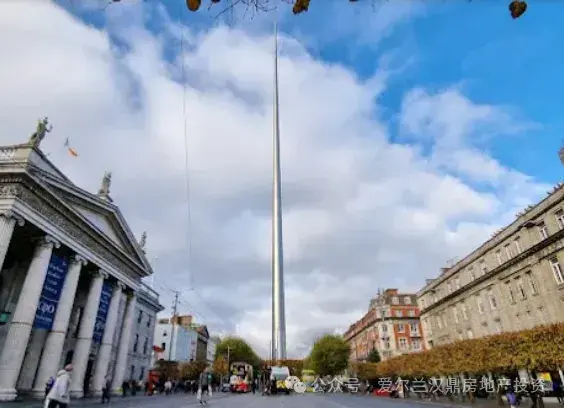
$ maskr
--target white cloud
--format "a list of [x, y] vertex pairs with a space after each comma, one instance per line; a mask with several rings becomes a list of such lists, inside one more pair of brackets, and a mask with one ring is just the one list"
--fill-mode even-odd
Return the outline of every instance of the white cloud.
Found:
[[[0, 118], [2, 143], [20, 142], [29, 136], [38, 117], [48, 115], [55, 126], [42, 148], [76, 183], [94, 192], [105, 169], [114, 171], [113, 196], [137, 234], [147, 229], [149, 257], [156, 256], [157, 284], [188, 289], [195, 285], [199, 294], [187, 290], [182, 306], [210, 322], [212, 330], [233, 330], [234, 325], [264, 354], [270, 335], [270, 218], [272, 77], [271, 38], [219, 26], [199, 35], [186, 28], [187, 48], [183, 59], [170, 44], [178, 39], [178, 26], [155, 36], [139, 25], [140, 18], [109, 14], [110, 33], [88, 26], [50, 2], [7, 2], [0, 13], [0, 44], [4, 57], [0, 69]], [[292, 38], [286, 38], [281, 64], [281, 116], [285, 221], [288, 345], [291, 355], [304, 352], [313, 335], [344, 328], [361, 315], [379, 286], [415, 290], [449, 258], [465, 253], [486, 237], [499, 217], [537, 196], [541, 187], [526, 176], [505, 168], [490, 157], [479, 157], [490, 164], [479, 174], [473, 166], [446, 167], [444, 156], [421, 157], [419, 146], [390, 144], [387, 125], [374, 116], [375, 104], [389, 74], [385, 70], [364, 82], [348, 69], [314, 59]], [[475, 154], [466, 140], [482, 121], [499, 124], [505, 114], [496, 107], [476, 105], [451, 89], [434, 95], [417, 89], [407, 96], [401, 121], [417, 141], [425, 134], [456, 141], [456, 156]], [[457, 177], [455, 172], [495, 181], [493, 190], [481, 191]], [[186, 62], [186, 123], [183, 115], [184, 89], [178, 81], [179, 69], [167, 61]], [[186, 195], [184, 123], [186, 127], [190, 189], [190, 225]], [[61, 145], [68, 136], [81, 157], [69, 158]], [[162, 297], [168, 307], [171, 298], [165, 292]], [[135, 17], [144, 14], [130, 6]], [[119, 47], [109, 39], [119, 40]]]

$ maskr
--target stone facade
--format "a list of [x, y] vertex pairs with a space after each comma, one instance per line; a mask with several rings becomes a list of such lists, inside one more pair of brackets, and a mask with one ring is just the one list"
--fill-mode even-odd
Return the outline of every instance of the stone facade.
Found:
[[157, 314], [165, 309], [159, 303], [157, 293], [147, 286], [143, 285], [139, 292], [138, 302], [136, 306], [135, 318], [129, 352], [128, 366], [129, 370], [126, 376], [129, 379], [137, 381], [145, 382], [148, 377], [149, 371], [152, 367], [152, 354]]
[[429, 347], [453, 342], [461, 339], [474, 338], [505, 331], [515, 331], [530, 328], [540, 324], [563, 321], [564, 293], [564, 187], [558, 184], [543, 201], [519, 214], [514, 222], [494, 235], [477, 249], [451, 267], [443, 269], [439, 277], [428, 281], [426, 285], [418, 294], [418, 302], [422, 312], [421, 317], [425, 334]]
[[344, 335], [345, 340], [351, 345], [350, 361], [365, 361], [372, 350], [377, 349], [382, 360], [406, 353], [422, 351], [426, 349], [423, 339], [423, 334], [419, 319], [419, 311], [415, 294], [401, 293], [396, 289], [387, 289], [371, 300], [369, 310], [362, 318], [351, 326]]
[[45, 382], [67, 363], [72, 363], [71, 397], [81, 397], [86, 394], [99, 394], [106, 378], [111, 379], [113, 389], [117, 391], [126, 376], [133, 325], [141, 287], [141, 279], [153, 273], [142, 248], [135, 240], [120, 211], [106, 194], [98, 196], [78, 188], [47, 159], [36, 145], [27, 144], [0, 148], [0, 400], [13, 400], [21, 392], [43, 398]]

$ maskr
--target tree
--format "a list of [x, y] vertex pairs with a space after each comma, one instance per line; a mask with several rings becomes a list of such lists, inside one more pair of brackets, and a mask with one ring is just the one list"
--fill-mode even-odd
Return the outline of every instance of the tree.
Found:
[[[223, 5], [220, 10], [220, 14], [232, 9], [235, 5], [243, 7], [256, 12], [273, 10], [277, 7], [272, 0], [196, 0], [186, 0], [186, 4], [189, 10], [194, 12], [199, 10], [203, 4], [207, 3], [210, 5]], [[279, 0], [280, 4], [285, 5], [293, 4], [292, 10], [294, 14], [300, 14], [309, 10], [311, 0], [296, 0], [292, 1], [284, 0]], [[527, 9], [527, 3], [523, 0], [512, 0], [509, 5], [510, 16], [515, 19], [520, 17]], [[322, 7], [322, 4], [327, 4], [328, 0], [313, 1], [318, 7]], [[371, 0], [372, 5], [384, 0]], [[349, 0], [350, 3], [357, 3], [359, 0]], [[120, 0], [112, 0], [117, 3]]]
[[319, 375], [337, 375], [347, 368], [350, 351], [350, 347], [349, 346], [342, 336], [327, 334], [318, 339], [314, 344], [309, 357], [309, 366]]
[[229, 374], [229, 369], [228, 364], [226, 358], [220, 355], [215, 360], [212, 367], [214, 374], [218, 375], [219, 376], [224, 376]]
[[207, 366], [207, 362], [198, 361], [189, 362], [181, 363], [178, 368], [179, 373], [181, 380], [198, 380], [199, 376], [204, 370]]
[[381, 361], [381, 358], [379, 353], [377, 349], [375, 348], [373, 348], [370, 352], [368, 356], [367, 361], [373, 363], [377, 363]]
[[244, 340], [238, 337], [225, 337], [216, 347], [216, 352], [215, 359], [217, 360], [220, 356], [226, 359], [229, 359], [229, 364], [236, 361], [245, 362], [257, 368], [260, 364], [261, 360], [251, 346]]

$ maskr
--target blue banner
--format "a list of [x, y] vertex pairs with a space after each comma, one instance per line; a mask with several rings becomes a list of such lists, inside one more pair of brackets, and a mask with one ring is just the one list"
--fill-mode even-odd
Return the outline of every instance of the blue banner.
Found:
[[53, 324], [55, 315], [60, 298], [63, 286], [69, 265], [67, 260], [52, 254], [48, 267], [38, 307], [36, 313], [33, 328], [40, 329], [50, 330]]
[[105, 280], [103, 284], [95, 325], [94, 329], [93, 338], [93, 342], [100, 344], [102, 341], [105, 329], [106, 321], [109, 309], [111, 299], [112, 295], [112, 287], [109, 281]]

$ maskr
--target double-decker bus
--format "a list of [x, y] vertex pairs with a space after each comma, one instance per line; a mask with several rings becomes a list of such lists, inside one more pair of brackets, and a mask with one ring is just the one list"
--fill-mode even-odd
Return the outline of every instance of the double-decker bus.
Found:
[[253, 379], [253, 368], [251, 365], [244, 362], [235, 362], [231, 364], [230, 369], [231, 376], [230, 379], [230, 386], [231, 392], [243, 393], [250, 392]]

